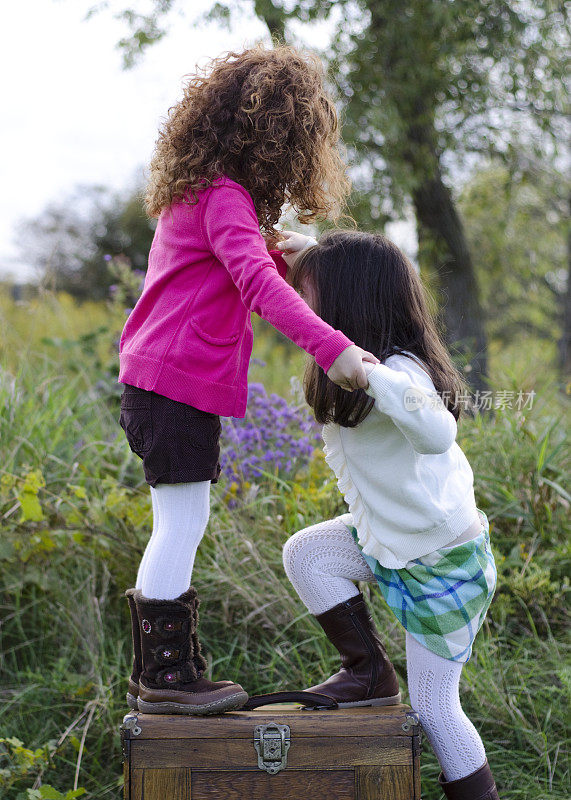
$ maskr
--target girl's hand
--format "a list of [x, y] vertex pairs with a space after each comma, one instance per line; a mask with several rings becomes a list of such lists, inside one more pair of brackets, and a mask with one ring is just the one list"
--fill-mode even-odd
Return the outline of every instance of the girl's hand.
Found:
[[282, 251], [283, 257], [289, 267], [292, 267], [298, 257], [303, 251], [312, 246], [317, 245], [317, 240], [312, 237], [299, 233], [291, 231], [283, 231], [283, 238], [277, 243], [276, 248]]
[[351, 345], [342, 352], [333, 363], [327, 373], [328, 378], [345, 390], [352, 391], [359, 388], [364, 389], [368, 387], [367, 373], [362, 362], [371, 362], [373, 365], [381, 362], [372, 354], [355, 345]]
[[[367, 376], [368, 376], [375, 366], [375, 364], [363, 359], [363, 367]], [[363, 387], [365, 389], [369, 388], [369, 384], [367, 380], [367, 386]], [[377, 363], [381, 363], [378, 361], [377, 359]]]
[[282, 236], [281, 232], [277, 231], [273, 233], [263, 233], [262, 235], [265, 242], [268, 250], [273, 250], [277, 249], [278, 242], [282, 241]]

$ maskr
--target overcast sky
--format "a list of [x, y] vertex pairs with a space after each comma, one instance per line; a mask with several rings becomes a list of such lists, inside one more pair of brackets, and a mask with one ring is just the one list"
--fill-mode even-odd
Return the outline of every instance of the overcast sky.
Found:
[[[183, 76], [193, 71], [195, 65], [230, 49], [241, 49], [268, 35], [265, 26], [253, 18], [238, 20], [230, 33], [214, 26], [191, 27], [189, 16], [171, 15], [171, 33], [150, 49], [139, 65], [128, 71], [122, 69], [121, 54], [115, 45], [126, 31], [124, 24], [114, 18], [113, 11], [128, 7], [145, 14], [148, 3], [111, 0], [110, 8], [85, 21], [86, 10], [98, 0], [28, 0], [8, 3], [3, 10], [3, 38], [0, 59], [3, 83], [0, 119], [2, 166], [2, 191], [0, 195], [0, 277], [10, 275], [23, 280], [33, 274], [26, 265], [19, 262], [15, 228], [19, 219], [38, 215], [48, 202], [63, 199], [78, 184], [102, 184], [119, 190], [133, 183], [137, 170], [149, 161], [162, 117], [180, 95]], [[211, 0], [194, 0], [178, 5], [192, 8], [192, 17], [213, 5]], [[312, 43], [319, 47], [326, 42], [326, 30], [312, 32]]]

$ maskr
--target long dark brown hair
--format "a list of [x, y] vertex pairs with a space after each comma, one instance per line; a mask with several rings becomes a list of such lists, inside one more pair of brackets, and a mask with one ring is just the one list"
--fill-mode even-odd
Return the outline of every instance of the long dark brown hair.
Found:
[[335, 106], [324, 85], [324, 70], [319, 58], [310, 52], [284, 45], [269, 48], [259, 45], [239, 53], [232, 52], [209, 63], [202, 72], [188, 79], [182, 99], [172, 108], [159, 136], [150, 166], [146, 200], [147, 213], [158, 217], [162, 209], [180, 198], [193, 205], [197, 200], [197, 193], [210, 186], [223, 173], [240, 183], [251, 195], [262, 231], [272, 233], [286, 202], [297, 210], [300, 221], [306, 223], [318, 218], [338, 218], [343, 211], [350, 186], [339, 149], [340, 135]]
[[[304, 287], [312, 287], [317, 313], [335, 329], [339, 329], [356, 344], [377, 356], [382, 363], [391, 355], [408, 351], [420, 359], [447, 407], [457, 420], [460, 414], [460, 407], [455, 398], [468, 388], [455, 367], [437, 329], [437, 325], [429, 309], [427, 297], [420, 278], [411, 263], [398, 247], [383, 235], [341, 230], [333, 230], [323, 235], [318, 245], [307, 250], [297, 261], [291, 271], [291, 282], [296, 290], [303, 292]], [[374, 400], [361, 389], [349, 393], [330, 381], [314, 359], [308, 362], [304, 378], [305, 396], [319, 423], [335, 422], [344, 427], [355, 427], [366, 417], [373, 405]]]

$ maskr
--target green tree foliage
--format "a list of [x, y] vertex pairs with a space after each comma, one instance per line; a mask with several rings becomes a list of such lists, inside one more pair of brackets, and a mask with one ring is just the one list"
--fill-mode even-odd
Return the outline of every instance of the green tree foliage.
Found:
[[[564, 4], [545, 0], [395, 0], [254, 0], [250, 4], [228, 0], [213, 3], [208, 18], [228, 23], [236, 13], [253, 13], [265, 21], [271, 33], [289, 40], [294, 24], [329, 18], [336, 28], [327, 55], [345, 110], [344, 134], [355, 168], [356, 187], [361, 194], [353, 210], [361, 227], [374, 227], [411, 205], [416, 215], [421, 266], [433, 274], [440, 293], [442, 320], [449, 342], [465, 362], [475, 387], [480, 387], [487, 370], [487, 343], [474, 263], [454, 189], [462, 170], [484, 156], [508, 157], [515, 134], [540, 162], [562, 132], [563, 78], [565, 72], [564, 45], [568, 40]], [[175, 3], [155, 0], [146, 43], [141, 27], [132, 27], [133, 38], [121, 42], [128, 57], [142, 52]]]
[[558, 173], [534, 169], [528, 164], [511, 169], [498, 162], [478, 171], [464, 187], [459, 200], [480, 281], [483, 307], [489, 336], [504, 345], [526, 334], [549, 341], [557, 340], [562, 336], [567, 263], [566, 240], [565, 236], [567, 205]]
[[44, 283], [52, 289], [67, 291], [79, 300], [108, 298], [109, 286], [114, 283], [114, 277], [109, 268], [109, 256], [124, 256], [134, 269], [145, 270], [155, 225], [145, 214], [138, 191], [125, 195], [117, 195], [102, 187], [88, 186], [78, 188], [61, 202], [49, 204], [38, 217], [24, 221], [19, 227], [18, 242], [24, 259], [35, 266], [43, 276]]
[[558, 46], [565, 40], [562, 14], [554, 3], [529, 4], [510, 0], [477, 0], [459, 3], [448, 0], [349, 0], [334, 5], [343, 7], [348, 25], [341, 25], [330, 49], [337, 85], [346, 99], [344, 133], [363, 178], [357, 185], [370, 197], [370, 219], [361, 203], [362, 223], [374, 225], [374, 216], [413, 204], [417, 222], [421, 268], [435, 274], [448, 342], [467, 357], [473, 385], [477, 388], [486, 369], [486, 339], [473, 256], [452, 187], [469, 162], [491, 154], [508, 155], [515, 131], [540, 160], [558, 126], [558, 111], [562, 104], [563, 58]]

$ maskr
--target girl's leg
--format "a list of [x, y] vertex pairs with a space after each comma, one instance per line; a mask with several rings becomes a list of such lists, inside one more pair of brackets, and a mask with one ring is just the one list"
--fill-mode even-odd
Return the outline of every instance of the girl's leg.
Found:
[[408, 684], [411, 705], [419, 715], [422, 726], [438, 759], [446, 781], [455, 781], [470, 775], [486, 763], [486, 754], [481, 738], [461, 707], [459, 695], [459, 682], [463, 664], [438, 656], [423, 646], [407, 632], [406, 641]]
[[209, 515], [209, 503], [210, 481], [203, 481], [180, 484], [159, 484], [151, 490], [153, 501], [153, 533], [145, 552], [139, 571], [137, 586], [145, 597], [166, 600], [175, 599], [189, 589], [196, 552], [205, 530]]
[[143, 577], [148, 559], [152, 548], [158, 527], [159, 521], [158, 504], [156, 492], [151, 486], [150, 488], [152, 505], [153, 521], [152, 532], [139, 566], [136, 582], [136, 589], [141, 589]]
[[294, 534], [286, 543], [283, 550], [283, 560], [286, 573], [300, 598], [312, 614], [319, 615], [342, 602], [357, 596], [359, 592], [353, 581], [374, 581], [375, 579], [345, 523], [338, 518], [316, 524]]
[[222, 712], [241, 707], [249, 697], [240, 685], [230, 681], [212, 682], [203, 677], [207, 664], [202, 654], [198, 634], [198, 596], [195, 588], [190, 585], [195, 556], [208, 521], [210, 481], [175, 484], [160, 484], [151, 489], [155, 524], [140, 571], [141, 588], [134, 591], [133, 598], [140, 627], [141, 669], [139, 676], [137, 706], [144, 713], [169, 713], [199, 715]]
[[289, 539], [284, 548], [284, 565], [287, 574], [297, 592], [309, 611], [313, 613], [330, 641], [341, 655], [341, 669], [325, 681], [308, 689], [313, 692], [323, 693], [335, 699], [341, 707], [394, 704], [400, 702], [398, 679], [364, 600], [353, 581], [374, 581], [374, 577], [346, 524], [338, 518], [311, 526], [297, 533]]

